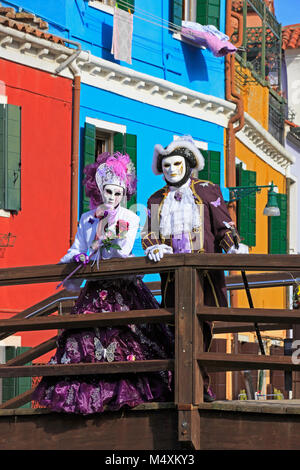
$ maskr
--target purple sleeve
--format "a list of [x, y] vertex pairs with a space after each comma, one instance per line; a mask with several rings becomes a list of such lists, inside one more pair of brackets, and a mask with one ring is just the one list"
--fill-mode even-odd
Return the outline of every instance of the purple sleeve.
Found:
[[211, 217], [212, 230], [216, 240], [220, 247], [226, 252], [234, 245], [234, 242], [231, 231], [226, 224], [235, 225], [231, 218], [229, 214], [227, 206], [224, 200], [220, 189], [218, 185], [215, 185], [210, 188], [213, 189], [212, 199], [209, 203], [210, 219]]

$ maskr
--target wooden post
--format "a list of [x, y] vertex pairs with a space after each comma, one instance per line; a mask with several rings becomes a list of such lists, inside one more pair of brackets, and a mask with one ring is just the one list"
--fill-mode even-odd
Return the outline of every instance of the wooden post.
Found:
[[197, 315], [197, 312], [200, 310], [204, 303], [203, 284], [203, 273], [194, 269], [193, 273], [194, 279], [193, 278], [195, 296], [194, 300], [193, 323], [193, 404], [197, 405], [203, 402], [203, 379], [200, 367], [197, 358], [201, 353], [205, 352], [204, 348], [203, 331], [203, 323]]
[[199, 276], [195, 268], [191, 267], [181, 267], [176, 270], [175, 275], [175, 384], [175, 402], [178, 408], [178, 431], [179, 441], [189, 444], [195, 449], [200, 449], [200, 416], [197, 404], [203, 401], [203, 382], [201, 373], [196, 358], [199, 352], [203, 352], [203, 338], [201, 325], [196, 315], [197, 309], [203, 302], [203, 291]]
[[[296, 371], [292, 371], [292, 395], [293, 399], [299, 399], [300, 397], [300, 372]], [[300, 337], [300, 325], [293, 325], [293, 341], [299, 341]], [[299, 346], [297, 346], [297, 349], [299, 349]]]

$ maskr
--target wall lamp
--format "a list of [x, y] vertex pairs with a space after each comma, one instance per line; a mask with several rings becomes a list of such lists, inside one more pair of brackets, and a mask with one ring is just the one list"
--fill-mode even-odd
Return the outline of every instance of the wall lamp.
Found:
[[230, 198], [229, 203], [238, 201], [242, 198], [254, 193], [260, 192], [264, 188], [269, 188], [268, 195], [268, 200], [263, 212], [264, 215], [269, 216], [280, 216], [280, 212], [277, 201], [277, 194], [274, 190], [275, 184], [274, 186], [273, 181], [270, 185], [264, 186], [249, 186], [229, 187], [228, 189], [230, 194], [231, 200]]

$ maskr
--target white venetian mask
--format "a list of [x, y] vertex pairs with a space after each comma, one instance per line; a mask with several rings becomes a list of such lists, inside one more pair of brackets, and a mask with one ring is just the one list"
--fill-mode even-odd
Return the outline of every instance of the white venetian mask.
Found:
[[170, 183], [176, 183], [180, 181], [184, 176], [186, 171], [186, 165], [185, 158], [181, 156], [175, 156], [177, 155], [163, 158], [162, 163], [162, 169], [165, 179]]
[[120, 203], [122, 199], [124, 194], [124, 189], [120, 186], [115, 185], [111, 184], [109, 184], [104, 186], [102, 197], [103, 197], [103, 202], [104, 204], [113, 208], [117, 207]]

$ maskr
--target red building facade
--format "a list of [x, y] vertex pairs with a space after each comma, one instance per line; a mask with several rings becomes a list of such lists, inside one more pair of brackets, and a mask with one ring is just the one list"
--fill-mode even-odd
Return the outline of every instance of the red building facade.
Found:
[[[20, 174], [15, 176], [20, 178], [19, 193], [19, 206], [17, 211], [0, 208], [0, 236], [11, 234], [13, 247], [1, 247], [0, 268], [22, 266], [52, 264], [57, 263], [69, 246], [70, 236], [70, 171], [72, 120], [72, 80], [54, 75], [22, 64], [0, 59], [0, 101], [2, 108], [16, 109], [19, 113], [19, 121], [15, 124], [20, 126]], [[54, 293], [56, 285], [51, 284], [0, 287], [0, 318], [9, 318], [13, 315]], [[29, 333], [22, 334], [21, 342], [22, 346], [38, 344], [43, 338], [48, 338], [53, 332], [39, 332], [36, 342]]]

